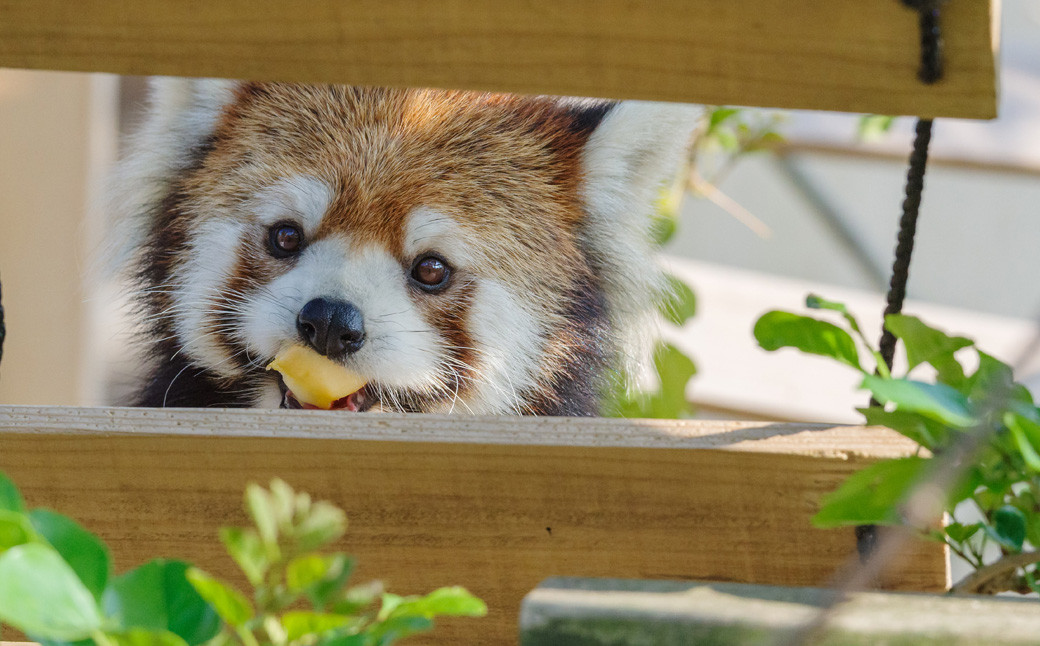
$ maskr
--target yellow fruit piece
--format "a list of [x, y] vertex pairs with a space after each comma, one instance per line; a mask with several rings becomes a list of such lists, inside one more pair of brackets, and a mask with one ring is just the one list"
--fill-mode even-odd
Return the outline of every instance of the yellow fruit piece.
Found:
[[365, 379], [325, 357], [301, 345], [293, 345], [281, 351], [267, 367], [279, 372], [288, 388], [299, 402], [327, 409], [336, 401], [361, 389], [366, 383]]

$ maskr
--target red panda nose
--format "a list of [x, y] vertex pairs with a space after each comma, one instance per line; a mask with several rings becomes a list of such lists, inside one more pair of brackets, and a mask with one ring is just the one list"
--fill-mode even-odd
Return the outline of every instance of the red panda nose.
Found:
[[298, 314], [296, 326], [301, 338], [317, 352], [330, 358], [336, 358], [355, 353], [362, 347], [365, 337], [364, 323], [361, 311], [353, 304], [345, 301], [316, 298], [305, 304]]

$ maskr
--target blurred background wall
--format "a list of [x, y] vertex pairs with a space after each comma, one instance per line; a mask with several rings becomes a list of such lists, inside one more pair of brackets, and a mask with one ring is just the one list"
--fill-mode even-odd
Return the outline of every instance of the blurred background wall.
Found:
[[0, 370], [0, 402], [26, 404], [83, 404], [98, 401], [101, 392], [103, 357], [98, 353], [97, 302], [88, 299], [94, 293], [86, 274], [87, 260], [102, 234], [88, 207], [99, 188], [104, 170], [114, 157], [118, 80], [112, 77], [71, 73], [0, 70], [0, 269], [8, 337]]

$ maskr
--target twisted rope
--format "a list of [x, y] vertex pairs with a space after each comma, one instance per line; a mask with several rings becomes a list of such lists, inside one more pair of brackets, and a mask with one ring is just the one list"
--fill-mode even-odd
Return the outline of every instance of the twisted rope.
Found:
[[[922, 199], [923, 188], [933, 123], [932, 119], [918, 119], [916, 127], [916, 133], [910, 160], [895, 253], [889, 290], [886, 298], [887, 304], [884, 312], [885, 316], [901, 313], [905, 298], [920, 206]], [[897, 338], [883, 325], [879, 349], [886, 364], [891, 370]]]
[[[905, 298], [927, 163], [933, 123], [932, 119], [918, 119], [915, 130], [915, 138], [910, 158], [894, 261], [884, 316], [901, 313]], [[940, 9], [946, 0], [902, 0], [903, 4], [917, 11], [919, 16], [921, 55], [918, 77], [924, 84], [932, 84], [940, 80], [944, 73], [943, 43], [940, 19]], [[867, 562], [879, 541], [879, 528], [874, 525], [862, 525], [855, 528], [857, 551], [862, 562]], [[879, 348], [883, 360], [890, 370], [893, 364], [897, 338], [883, 325]], [[872, 407], [882, 405], [872, 397], [870, 403]]]
[[921, 62], [917, 77], [926, 84], [932, 84], [940, 80], [944, 73], [944, 45], [941, 32], [940, 9], [946, 0], [903, 0], [903, 4], [915, 10], [919, 13], [919, 22]]
[[0, 286], [0, 361], [2, 361], [3, 353], [3, 344], [6, 334], [6, 330], [4, 322], [4, 312], [2, 304], [2, 286]]

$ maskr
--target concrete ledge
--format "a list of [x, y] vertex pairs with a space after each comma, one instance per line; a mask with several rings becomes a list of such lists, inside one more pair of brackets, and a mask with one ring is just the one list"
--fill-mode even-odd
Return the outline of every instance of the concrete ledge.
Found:
[[[811, 619], [828, 598], [828, 590], [738, 584], [563, 578], [549, 578], [523, 600], [520, 622], [521, 646], [689, 646], [700, 644], [715, 646], [745, 646], [773, 644]], [[894, 593], [864, 593], [858, 593], [838, 611], [824, 637], [812, 643], [822, 646], [892, 645], [919, 646], [1023, 646], [1040, 642], [1040, 605], [1035, 600]]]

